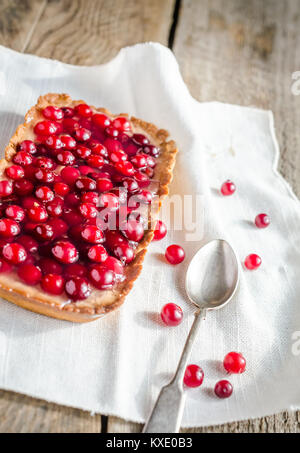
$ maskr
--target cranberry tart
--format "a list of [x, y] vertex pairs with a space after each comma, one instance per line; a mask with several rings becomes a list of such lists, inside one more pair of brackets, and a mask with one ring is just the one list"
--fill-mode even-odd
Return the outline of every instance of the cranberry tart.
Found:
[[0, 160], [0, 296], [24, 308], [53, 317], [78, 322], [84, 322], [96, 319], [120, 306], [141, 271], [146, 249], [153, 237], [153, 228], [162, 199], [167, 195], [177, 150], [174, 141], [167, 141], [168, 133], [151, 124], [125, 114], [113, 115], [105, 109], [90, 106], [82, 101], [73, 101], [67, 94], [48, 94], [39, 98], [37, 105], [30, 109], [26, 115], [24, 124], [20, 125], [5, 150], [5, 159]]

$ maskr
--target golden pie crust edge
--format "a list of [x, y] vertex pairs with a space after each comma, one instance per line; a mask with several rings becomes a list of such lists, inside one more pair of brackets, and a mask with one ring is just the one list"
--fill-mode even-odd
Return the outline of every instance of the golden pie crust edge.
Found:
[[[101, 303], [97, 305], [97, 301], [89, 301], [90, 297], [84, 301], [61, 304], [58, 297], [49, 295], [40, 289], [33, 297], [31, 286], [18, 282], [17, 289], [7, 285], [5, 274], [0, 274], [0, 296], [19, 306], [37, 313], [56, 318], [76, 322], [88, 322], [99, 318], [119, 307], [132, 288], [135, 281], [141, 272], [144, 258], [153, 237], [153, 229], [149, 229], [145, 233], [144, 237], [138, 245], [135, 259], [125, 267], [125, 280], [117, 285], [115, 289], [107, 292], [107, 298], [101, 296]], [[145, 133], [150, 138], [152, 143], [159, 146], [161, 150], [155, 169], [154, 175], [152, 179], [159, 182], [158, 201], [155, 211], [151, 213], [151, 223], [157, 218], [162, 201], [168, 194], [168, 187], [172, 179], [177, 149], [176, 143], [172, 140], [168, 141], [169, 134], [166, 130], [158, 128], [153, 124], [134, 117], [130, 118], [133, 128]], [[17, 145], [28, 136], [28, 132], [36, 122], [42, 119], [41, 111], [48, 105], [54, 105], [59, 107], [74, 106], [86, 102], [81, 100], [74, 101], [68, 94], [62, 94], [50, 93], [39, 97], [37, 104], [28, 111], [25, 116], [25, 122], [17, 128], [5, 150], [5, 159], [0, 159], [0, 178], [17, 150]], [[128, 117], [128, 114], [113, 115], [108, 110], [91, 106], [93, 110], [107, 114], [112, 118], [122, 115]]]

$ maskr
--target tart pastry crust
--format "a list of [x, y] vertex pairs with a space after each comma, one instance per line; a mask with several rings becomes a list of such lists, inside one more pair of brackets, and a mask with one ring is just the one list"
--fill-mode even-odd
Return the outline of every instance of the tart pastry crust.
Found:
[[[0, 296], [22, 307], [41, 314], [74, 322], [88, 322], [103, 316], [119, 307], [123, 302], [141, 271], [147, 248], [153, 237], [153, 229], [147, 229], [143, 238], [138, 244], [135, 259], [129, 264], [125, 266], [125, 279], [110, 290], [101, 291], [94, 288], [88, 298], [82, 301], [71, 302], [65, 294], [61, 296], [54, 296], [46, 293], [39, 287], [32, 287], [21, 282], [16, 273], [0, 274]], [[166, 130], [158, 129], [155, 125], [132, 116], [130, 120], [135, 132], [143, 133], [149, 138], [153, 144], [159, 146], [161, 151], [155, 168], [154, 175], [151, 179], [159, 182], [158, 196], [159, 200], [155, 209], [151, 214], [152, 225], [156, 218], [163, 199], [168, 193], [168, 187], [172, 179], [173, 171], [177, 149], [175, 142], [167, 139], [169, 135]], [[72, 107], [85, 102], [81, 100], [74, 101], [68, 94], [60, 94], [50, 93], [39, 97], [37, 104], [29, 110], [25, 116], [25, 122], [18, 127], [5, 150], [5, 159], [0, 159], [0, 178], [5, 179], [4, 171], [17, 151], [17, 146], [21, 141], [34, 138], [33, 129], [34, 125], [43, 118], [41, 111], [49, 105], [60, 107]], [[112, 115], [107, 109], [90, 106], [94, 111], [105, 113], [112, 119], [120, 115]]]

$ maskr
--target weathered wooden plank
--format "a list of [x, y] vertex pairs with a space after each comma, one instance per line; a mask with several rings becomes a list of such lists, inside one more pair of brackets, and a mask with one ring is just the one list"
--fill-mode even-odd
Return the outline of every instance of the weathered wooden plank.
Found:
[[28, 43], [36, 25], [47, 3], [47, 0], [1, 0], [0, 5], [0, 44], [22, 52], [27, 43]]
[[[279, 2], [275, 0], [225, 0], [183, 0], [181, 4], [179, 19], [174, 42], [174, 52], [179, 62], [183, 76], [193, 96], [201, 101], [209, 101], [213, 100], [244, 105], [252, 105], [273, 110], [278, 138], [281, 150], [280, 170], [293, 187], [298, 196], [300, 195], [300, 139], [298, 131], [300, 122], [300, 97], [292, 94], [292, 73], [300, 69], [300, 0], [283, 0]], [[300, 432], [300, 412], [290, 414], [285, 413], [265, 418], [193, 430], [197, 432]]]
[[300, 97], [291, 94], [292, 73], [300, 69], [300, 0], [251, 0], [247, 1], [236, 0], [183, 0], [181, 7], [174, 45], [174, 52], [179, 62], [183, 76], [193, 96], [201, 101], [216, 100], [244, 105], [251, 105], [274, 110], [277, 134], [281, 150], [280, 170], [292, 185], [296, 193], [300, 196], [300, 155], [297, 151], [300, 145], [298, 130], [300, 122]]
[[80, 410], [65, 407], [32, 398], [11, 392], [0, 391], [0, 433], [100, 433], [101, 429], [101, 415], [92, 416], [88, 413]]
[[110, 433], [138, 433], [142, 431], [143, 425], [126, 421], [122, 419], [115, 417], [109, 417], [108, 419], [108, 423], [107, 432]]
[[120, 0], [116, 1], [106, 0], [53, 0], [48, 2], [47, 6], [44, 10], [40, 20], [35, 29], [29, 44], [26, 48], [26, 52], [33, 53], [37, 55], [58, 59], [69, 63], [89, 65], [102, 63], [111, 59], [122, 47], [140, 42], [150, 41], [157, 41], [167, 45], [170, 24], [172, 17], [174, 0], [154, 0], [150, 2], [146, 0]]

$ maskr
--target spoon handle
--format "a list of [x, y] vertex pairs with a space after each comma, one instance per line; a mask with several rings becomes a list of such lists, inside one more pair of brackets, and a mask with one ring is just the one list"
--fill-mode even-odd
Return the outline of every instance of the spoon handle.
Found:
[[171, 382], [162, 388], [157, 399], [149, 419], [143, 430], [144, 433], [175, 433], [179, 431], [181, 421], [183, 413], [185, 398], [185, 393], [183, 389], [183, 379], [185, 371], [191, 352], [193, 344], [200, 326], [201, 321], [205, 316], [206, 310], [202, 309], [197, 311], [183, 350], [176, 372]]

